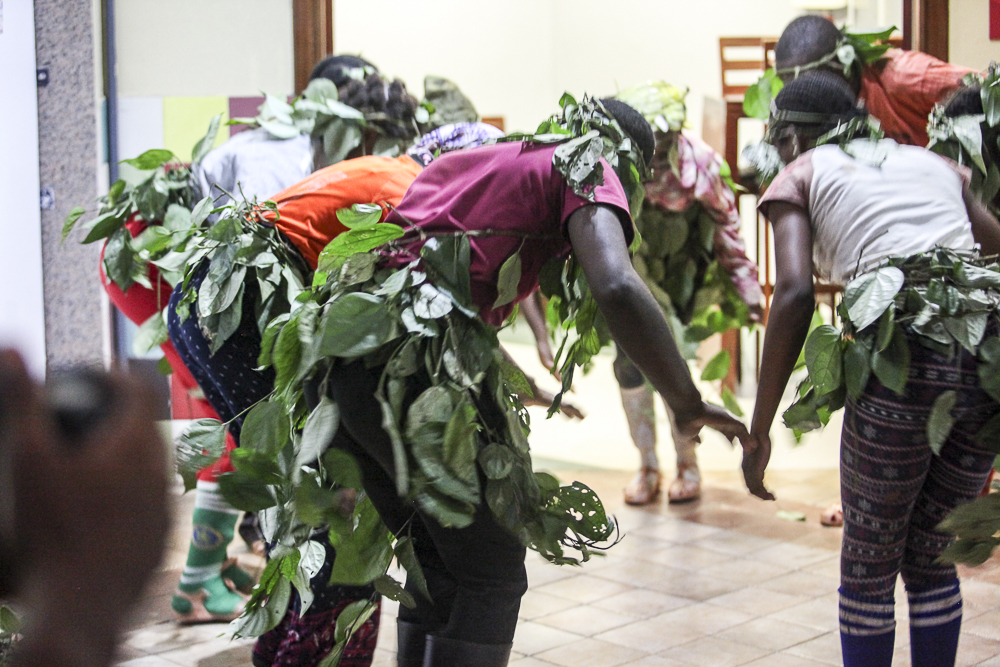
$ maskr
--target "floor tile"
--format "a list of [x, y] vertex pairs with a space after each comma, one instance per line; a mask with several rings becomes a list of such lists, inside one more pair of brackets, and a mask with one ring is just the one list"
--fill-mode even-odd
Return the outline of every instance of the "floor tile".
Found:
[[699, 573], [685, 573], [684, 576], [650, 582], [646, 587], [656, 591], [679, 597], [700, 601], [707, 600], [743, 588], [742, 584], [724, 580]]
[[782, 652], [829, 665], [842, 665], [839, 632], [829, 632], [814, 639], [791, 647]]
[[545, 593], [538, 589], [529, 589], [522, 598], [519, 613], [519, 618], [530, 620], [568, 609], [580, 603], [573, 600]]
[[147, 656], [117, 663], [117, 667], [176, 667], [176, 663], [169, 662], [158, 656]]
[[710, 599], [707, 603], [757, 616], [770, 614], [786, 608], [807, 602], [811, 599], [802, 595], [790, 595], [756, 587], [749, 587]]
[[639, 620], [634, 616], [626, 615], [587, 605], [581, 605], [536, 619], [535, 622], [551, 627], [589, 637], [600, 633]]
[[[552, 667], [553, 663], [541, 660], [534, 657], [524, 657], [516, 660], [512, 660], [509, 664], [509, 667]], [[396, 667], [395, 663], [390, 667]]]
[[537, 657], [557, 665], [568, 667], [615, 667], [646, 656], [644, 652], [609, 642], [592, 639], [585, 639], [577, 642], [541, 653]]
[[837, 590], [839, 586], [839, 579], [829, 577], [805, 571], [794, 571], [782, 576], [769, 579], [759, 584], [760, 587], [768, 590], [787, 594], [800, 595], [811, 597], [818, 597], [829, 594]]
[[734, 667], [767, 655], [769, 651], [741, 644], [717, 637], [706, 637], [671, 649], [663, 652], [662, 656], [692, 665], [719, 667]]
[[970, 620], [963, 619], [961, 630], [963, 634], [967, 633], [995, 640], [1000, 640], [1000, 611], [994, 610], [978, 616]]
[[820, 667], [825, 664], [788, 654], [773, 654], [766, 657], [748, 663], [742, 667]]
[[203, 624], [188, 626], [180, 626], [173, 622], [166, 622], [132, 631], [125, 636], [125, 644], [149, 654], [155, 654], [177, 649], [219, 638], [228, 630], [228, 623]]
[[721, 553], [689, 544], [676, 545], [672, 544], [666, 545], [660, 541], [660, 547], [634, 554], [637, 559], [648, 561], [679, 569], [700, 571], [713, 566], [727, 563], [732, 560], [731, 555]]
[[786, 575], [791, 571], [789, 568], [771, 563], [745, 558], [730, 558], [724, 563], [704, 569], [701, 573], [710, 577], [715, 577], [746, 586], [751, 585], [759, 585], [763, 583]]
[[633, 589], [590, 603], [595, 607], [639, 618], [647, 618], [693, 604], [692, 600], [668, 595], [654, 591], [642, 589]]
[[[615, 595], [624, 591], [630, 590], [631, 586], [615, 581], [611, 581], [599, 576], [580, 575], [565, 579], [534, 588], [538, 592], [567, 599], [581, 603], [590, 602]], [[628, 572], [630, 568], [616, 568], [624, 572]]]
[[777, 619], [826, 631], [839, 631], [839, 596], [835, 593], [805, 603], [784, 609], [769, 616]]
[[518, 624], [513, 643], [513, 649], [527, 656], [531, 656], [556, 647], [565, 645], [582, 640], [582, 636], [529, 621]]
[[686, 578], [697, 575], [688, 571], [639, 560], [632, 560], [610, 567], [603, 567], [594, 572], [594, 576], [614, 581], [630, 587], [649, 588], [656, 590], [665, 582], [680, 578]]
[[625, 663], [622, 667], [687, 667], [686, 663], [682, 663], [672, 659], [659, 655], [651, 655], [632, 662]]
[[698, 547], [736, 556], [742, 556], [761, 551], [767, 548], [781, 545], [779, 541], [761, 537], [757, 537], [732, 530], [723, 530], [699, 540], [695, 543]]
[[678, 627], [669, 619], [664, 620], [664, 615], [655, 617], [623, 626], [596, 636], [596, 639], [651, 653], [657, 653], [664, 650], [706, 636], [703, 632]]
[[975, 665], [1000, 654], [1000, 642], [995, 640], [963, 632], [960, 638], [956, 667], [963, 667]]
[[714, 634], [726, 629], [748, 622], [755, 617], [749, 614], [705, 603], [699, 603], [654, 617], [661, 621], [666, 628], [684, 629], [708, 635]]
[[785, 543], [781, 543], [753, 553], [751, 558], [778, 565], [783, 565], [790, 568], [799, 568], [830, 559], [832, 553], [828, 550]]
[[223, 638], [219, 638], [159, 654], [163, 659], [184, 667], [244, 667], [251, 662], [253, 640], [238, 640], [234, 641]]
[[804, 642], [809, 641], [825, 633], [821, 630], [783, 621], [772, 617], [754, 619], [744, 624], [738, 625], [719, 632], [716, 636], [732, 641], [773, 651], [779, 651]]
[[676, 543], [686, 543], [705, 538], [718, 532], [720, 529], [685, 521], [670, 520], [641, 528], [633, 532], [641, 536]]

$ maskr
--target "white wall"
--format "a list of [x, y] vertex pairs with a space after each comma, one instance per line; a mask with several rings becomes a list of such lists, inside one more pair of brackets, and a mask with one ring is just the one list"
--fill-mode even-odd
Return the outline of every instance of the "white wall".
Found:
[[989, 41], [989, 0], [950, 0], [949, 35], [950, 62], [976, 69], [985, 69], [992, 60], [1000, 61], [1000, 41]]
[[34, 16], [32, 2], [8, 1], [0, 6], [3, 13], [0, 37], [0, 98], [8, 102], [0, 105], [0, 126], [7, 130], [0, 132], [0, 199], [4, 204], [3, 243], [0, 247], [0, 345], [17, 347], [24, 356], [33, 374], [43, 378], [46, 364], [40, 215], [39, 204], [39, 167]]
[[414, 94], [421, 94], [423, 75], [433, 73], [453, 79], [469, 95], [482, 115], [505, 115], [508, 129], [532, 129], [554, 109], [562, 92], [606, 94], [651, 78], [691, 87], [689, 118], [696, 129], [700, 129], [702, 97], [721, 94], [718, 43], [719, 36], [777, 36], [789, 20], [802, 13], [788, 0], [705, 0], [695, 3], [648, 0], [506, 0], [492, 4], [452, 0], [335, 0], [335, 45], [338, 52], [360, 52], [387, 73], [402, 77]]
[[253, 96], [265, 91], [279, 95], [291, 94], [294, 89], [291, 0], [118, 0], [115, 5], [117, 27], [118, 81], [120, 97], [147, 96]]

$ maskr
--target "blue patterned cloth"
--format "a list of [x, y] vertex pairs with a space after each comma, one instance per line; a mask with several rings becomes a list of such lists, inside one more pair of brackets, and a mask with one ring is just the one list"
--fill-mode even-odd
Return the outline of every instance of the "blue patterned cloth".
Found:
[[441, 154], [456, 150], [476, 147], [505, 136], [503, 132], [494, 126], [479, 122], [471, 123], [457, 123], [442, 126], [424, 135], [407, 151], [408, 155], [426, 167], [436, 157]]

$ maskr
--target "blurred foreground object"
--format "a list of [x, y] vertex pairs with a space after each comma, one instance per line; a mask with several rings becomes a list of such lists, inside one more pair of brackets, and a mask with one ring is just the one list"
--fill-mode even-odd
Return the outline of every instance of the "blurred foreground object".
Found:
[[13, 665], [106, 665], [111, 663], [123, 619], [161, 558], [168, 525], [167, 499], [168, 475], [166, 449], [150, 417], [154, 412], [153, 392], [148, 387], [124, 375], [82, 371], [58, 378], [43, 389], [32, 382], [18, 353], [4, 349], [0, 353], [0, 594], [12, 594], [25, 612], [24, 638], [15, 649]]

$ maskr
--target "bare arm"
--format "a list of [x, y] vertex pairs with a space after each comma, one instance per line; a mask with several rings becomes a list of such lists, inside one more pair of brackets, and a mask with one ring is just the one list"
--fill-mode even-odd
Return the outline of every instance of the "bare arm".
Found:
[[536, 289], [528, 298], [521, 302], [520, 308], [532, 332], [541, 363], [546, 369], [553, 371], [554, 358], [549, 339], [545, 316], [542, 305], [540, 292]]
[[1000, 254], [1000, 224], [987, 208], [971, 190], [966, 184], [963, 188], [963, 196], [972, 226], [972, 233], [975, 241], [981, 246], [983, 254], [988, 256]]
[[680, 354], [659, 306], [632, 266], [620, 221], [613, 210], [604, 206], [596, 205], [580, 208], [568, 220], [568, 232], [576, 257], [584, 271], [593, 295], [607, 322], [613, 336], [629, 357], [667, 401], [674, 413], [679, 430], [686, 435], [695, 435], [703, 425], [715, 428], [731, 439], [738, 436], [742, 441], [748, 434], [743, 424], [719, 408], [705, 403], [693, 382], [686, 362]]
[[774, 231], [776, 259], [776, 283], [764, 342], [757, 396], [751, 429], [752, 441], [758, 444], [756, 449], [745, 451], [743, 467], [746, 481], [751, 492], [765, 499], [774, 498], [763, 486], [763, 476], [770, 457], [769, 432], [786, 386], [807, 335], [815, 304], [813, 280], [812, 245], [812, 234], [808, 215], [802, 208], [788, 203], [775, 201], [770, 206], [769, 213]]

